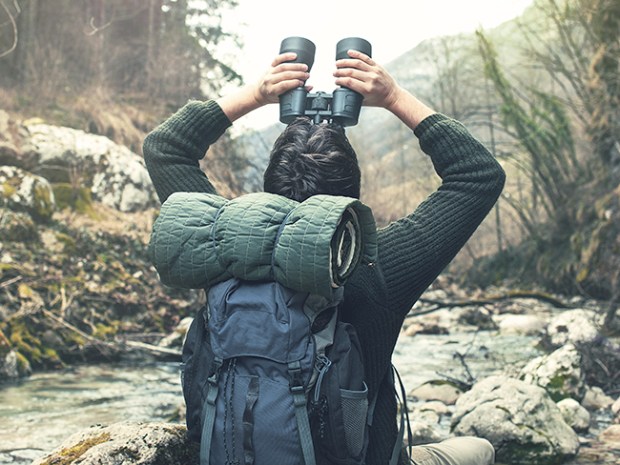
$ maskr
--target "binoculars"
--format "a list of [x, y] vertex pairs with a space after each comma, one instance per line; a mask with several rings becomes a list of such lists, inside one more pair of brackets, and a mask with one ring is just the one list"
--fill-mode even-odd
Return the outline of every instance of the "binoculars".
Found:
[[[281, 123], [288, 124], [300, 116], [307, 116], [312, 118], [316, 125], [325, 120], [337, 123], [343, 126], [352, 126], [357, 124], [363, 100], [363, 96], [359, 93], [345, 87], [336, 88], [331, 94], [324, 92], [310, 93], [303, 87], [298, 87], [279, 96], [280, 118]], [[309, 72], [314, 62], [314, 57], [316, 48], [314, 42], [302, 37], [288, 37], [281, 42], [280, 53], [295, 52], [298, 57], [291, 63], [303, 63], [307, 65]], [[356, 50], [371, 56], [371, 44], [363, 38], [351, 37], [340, 40], [336, 47], [336, 60], [349, 58], [347, 51], [351, 49]]]

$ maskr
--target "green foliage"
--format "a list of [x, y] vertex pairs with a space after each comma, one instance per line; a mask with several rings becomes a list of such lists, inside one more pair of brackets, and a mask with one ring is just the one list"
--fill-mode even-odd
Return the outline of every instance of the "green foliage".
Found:
[[[480, 30], [477, 35], [486, 76], [493, 85], [501, 104], [502, 125], [524, 151], [513, 158], [530, 181], [531, 191], [526, 195], [506, 199], [514, 209], [527, 234], [521, 243], [492, 258], [479, 262], [474, 269], [475, 278], [481, 284], [516, 279], [549, 287], [563, 293], [587, 292], [591, 296], [608, 299], [620, 298], [620, 264], [616, 254], [618, 229], [614, 213], [620, 193], [612, 191], [618, 183], [620, 160], [613, 161], [609, 144], [618, 146], [620, 99], [618, 69], [620, 10], [616, 3], [605, 0], [560, 2], [549, 0], [536, 4], [548, 27], [543, 33], [527, 27], [524, 36], [530, 47], [531, 66], [548, 72], [550, 82], [557, 83], [557, 87], [544, 87], [539, 78], [536, 89], [508, 79], [503, 71], [493, 44]], [[583, 134], [589, 135], [590, 146], [583, 150]]]

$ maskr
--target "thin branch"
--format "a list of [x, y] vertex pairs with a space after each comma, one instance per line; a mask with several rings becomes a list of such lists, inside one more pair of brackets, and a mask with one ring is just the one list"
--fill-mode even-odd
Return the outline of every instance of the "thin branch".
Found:
[[21, 275], [0, 283], [0, 288], [2, 288], [7, 287], [16, 282], [18, 282], [24, 278]]
[[[8, 55], [16, 49], [18, 41], [18, 30], [15, 18], [9, 10], [8, 6], [4, 2], [0, 0], [0, 4], [7, 15], [10, 23], [13, 29], [13, 33], [14, 39], [12, 44], [10, 48], [4, 52], [0, 53], [0, 59]], [[17, 14], [19, 14], [20, 10], [19, 6], [16, 0], [14, 0], [14, 4], [16, 8]]]

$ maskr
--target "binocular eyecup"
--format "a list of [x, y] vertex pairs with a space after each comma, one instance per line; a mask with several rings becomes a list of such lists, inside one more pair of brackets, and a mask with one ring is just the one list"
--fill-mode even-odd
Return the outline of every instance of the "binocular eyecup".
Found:
[[[280, 122], [287, 124], [291, 123], [295, 118], [302, 116], [311, 117], [316, 124], [326, 120], [345, 126], [357, 125], [363, 100], [363, 96], [359, 93], [345, 87], [340, 87], [334, 90], [332, 94], [324, 92], [310, 93], [303, 87], [298, 87], [283, 94], [279, 97], [280, 113]], [[313, 42], [304, 37], [287, 37], [281, 42], [280, 53], [293, 52], [297, 53], [297, 58], [290, 62], [307, 64], [309, 71], [313, 64], [316, 47]], [[357, 50], [371, 57], [371, 44], [364, 39], [356, 37], [350, 37], [338, 41], [336, 48], [336, 60], [348, 58], [348, 50]]]

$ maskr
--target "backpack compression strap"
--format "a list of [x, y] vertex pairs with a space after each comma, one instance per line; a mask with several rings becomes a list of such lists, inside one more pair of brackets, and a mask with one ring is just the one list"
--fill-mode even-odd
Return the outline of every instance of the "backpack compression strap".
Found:
[[218, 394], [218, 385], [217, 381], [223, 361], [216, 357], [213, 363], [214, 370], [212, 375], [208, 379], [208, 385], [207, 396], [203, 410], [203, 424], [200, 445], [200, 465], [209, 465], [212, 438], [216, 413], [216, 402]]
[[297, 424], [305, 465], [316, 465], [316, 461], [311, 433], [307, 408], [307, 399], [301, 379], [301, 365], [299, 361], [288, 363], [288, 369], [291, 381], [290, 388], [294, 401]]

